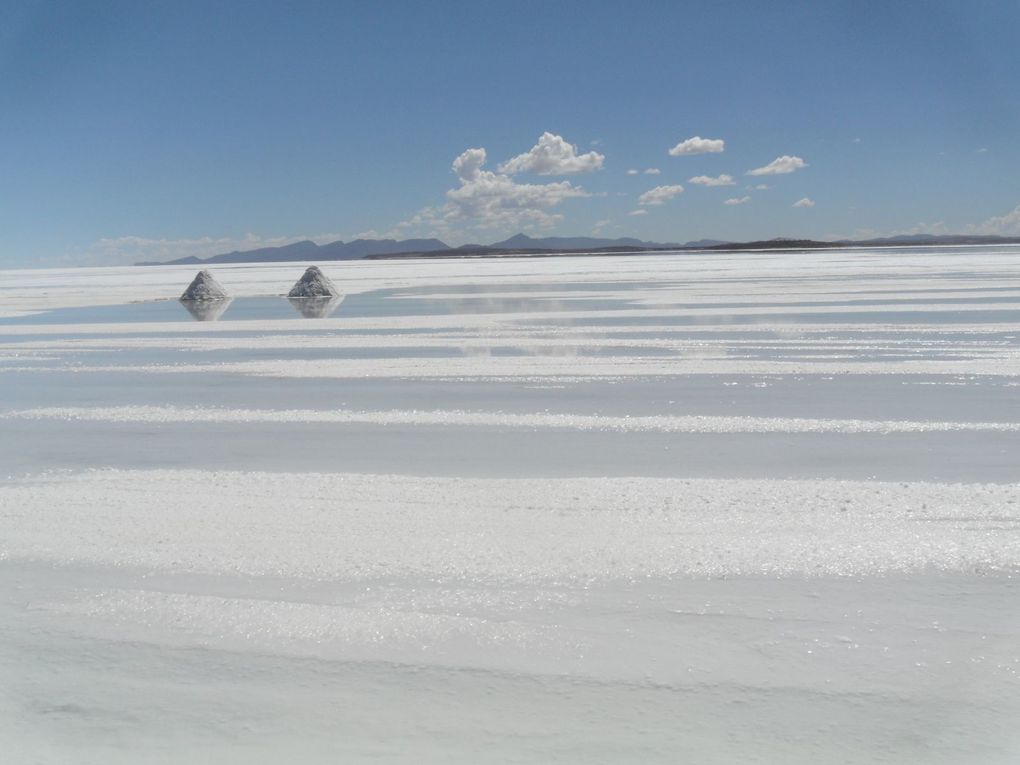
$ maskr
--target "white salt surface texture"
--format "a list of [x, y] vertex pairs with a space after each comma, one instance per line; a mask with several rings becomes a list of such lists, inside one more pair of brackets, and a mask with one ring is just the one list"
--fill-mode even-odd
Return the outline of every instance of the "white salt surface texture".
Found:
[[581, 582], [655, 577], [761, 575], [868, 575], [932, 570], [1008, 572], [1020, 557], [1020, 485], [657, 479], [468, 479], [362, 475], [180, 471], [96, 471], [78, 475], [24, 479], [0, 488], [0, 502], [7, 509], [0, 525], [0, 558], [40, 558], [57, 562], [352, 581], [393, 576], [431, 581], [512, 582]]
[[[0, 274], [0, 624], [0, 760], [16, 763], [342, 762], [501, 763], [1020, 763], [1020, 413], [1020, 249], [970, 248], [695, 254], [621, 257], [330, 263], [347, 296], [312, 322], [295, 315], [194, 323], [185, 311], [133, 315], [126, 302], [172, 296], [193, 272], [185, 266], [7, 271]], [[224, 264], [216, 274], [237, 298], [277, 296], [297, 275], [289, 264]]]
[[309, 266], [287, 295], [291, 298], [331, 298], [338, 297], [340, 293], [330, 279], [316, 266]]
[[208, 270], [201, 270], [194, 278], [188, 287], [180, 297], [181, 301], [203, 301], [222, 300], [228, 297], [225, 290]]

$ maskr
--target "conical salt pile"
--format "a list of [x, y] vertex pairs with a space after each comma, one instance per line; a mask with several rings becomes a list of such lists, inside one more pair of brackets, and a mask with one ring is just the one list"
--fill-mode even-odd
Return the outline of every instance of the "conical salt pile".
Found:
[[180, 301], [197, 301], [220, 300], [228, 297], [226, 292], [208, 270], [202, 270], [196, 276], [189, 286], [181, 296]]
[[337, 297], [340, 293], [332, 282], [315, 266], [310, 266], [296, 283], [288, 294], [289, 298], [310, 298]]

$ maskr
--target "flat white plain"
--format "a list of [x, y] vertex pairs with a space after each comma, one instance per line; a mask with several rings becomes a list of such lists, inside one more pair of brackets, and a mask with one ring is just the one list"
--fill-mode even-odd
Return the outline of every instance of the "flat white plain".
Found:
[[304, 761], [449, 762], [1014, 762], [1020, 753], [1020, 466], [1020, 254], [1014, 247], [946, 249], [319, 264], [347, 297], [330, 319], [231, 318], [244, 299], [280, 295], [308, 265], [224, 266], [213, 271], [236, 301], [218, 322], [107, 317], [101, 306], [173, 298], [194, 275], [187, 267], [0, 272], [0, 564], [0, 738], [14, 762]]

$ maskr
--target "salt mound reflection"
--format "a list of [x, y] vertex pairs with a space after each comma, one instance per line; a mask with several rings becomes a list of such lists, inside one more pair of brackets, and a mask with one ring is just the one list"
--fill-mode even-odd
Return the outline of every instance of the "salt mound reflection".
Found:
[[287, 299], [293, 307], [300, 313], [303, 318], [316, 319], [323, 319], [329, 317], [343, 301], [343, 297], [310, 297], [306, 298], [290, 297]]
[[223, 298], [214, 300], [186, 300], [182, 299], [179, 301], [186, 309], [193, 318], [198, 321], [217, 321], [225, 312], [232, 302], [232, 298]]

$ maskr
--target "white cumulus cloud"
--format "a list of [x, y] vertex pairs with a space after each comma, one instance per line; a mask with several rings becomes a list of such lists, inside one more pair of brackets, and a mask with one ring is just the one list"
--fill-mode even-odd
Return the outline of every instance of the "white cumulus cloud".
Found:
[[595, 171], [602, 168], [605, 156], [594, 151], [579, 155], [577, 147], [569, 143], [560, 136], [547, 131], [539, 138], [538, 143], [527, 152], [519, 155], [499, 165], [499, 172], [509, 175], [526, 172], [542, 175], [564, 175]]
[[627, 175], [633, 176], [638, 175], [640, 171], [632, 168], [627, 170]]
[[727, 174], [720, 174], [718, 177], [712, 177], [703, 175], [690, 178], [689, 183], [697, 185], [701, 185], [710, 187], [727, 186], [735, 185], [735, 182], [731, 176]]
[[667, 152], [672, 156], [676, 156], [693, 155], [707, 153], [720, 153], [724, 151], [725, 141], [722, 139], [708, 139], [695, 136], [680, 142]]
[[463, 181], [470, 181], [476, 179], [487, 159], [487, 154], [485, 148], [471, 148], [466, 150], [453, 161], [452, 168], [456, 175]]
[[519, 184], [506, 175], [480, 169], [487, 159], [485, 149], [468, 149], [454, 161], [453, 168], [461, 182], [460, 187], [447, 191], [448, 202], [443, 215], [448, 221], [469, 220], [490, 227], [510, 226], [528, 222], [551, 226], [559, 217], [545, 212], [569, 198], [590, 196], [587, 192], [566, 181], [543, 184]]
[[802, 158], [795, 156], [784, 155], [777, 158], [767, 165], [748, 171], [747, 175], [755, 176], [788, 174], [808, 166]]
[[684, 187], [680, 185], [662, 185], [649, 190], [639, 196], [638, 203], [644, 206], [654, 206], [661, 205], [684, 191]]
[[744, 196], [742, 197], [737, 197], [726, 199], [723, 204], [731, 206], [741, 205], [746, 203], [751, 200], [751, 196]]
[[644, 170], [644, 174], [649, 175], [660, 175], [661, 173], [660, 169], [656, 168], [648, 168]]
[[804, 197], [797, 201], [792, 206], [796, 208], [810, 208], [815, 206], [815, 202], [808, 197]]
[[478, 232], [548, 229], [563, 219], [551, 210], [567, 199], [591, 196], [586, 190], [567, 181], [538, 184], [517, 183], [509, 175], [483, 169], [488, 157], [485, 148], [470, 148], [461, 153], [451, 164], [460, 186], [446, 191], [446, 202], [442, 205], [427, 207], [397, 225], [395, 230], [406, 236], [413, 232], [422, 235], [442, 237], [454, 241], [470, 240]]

